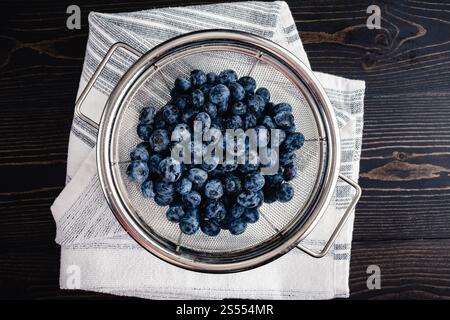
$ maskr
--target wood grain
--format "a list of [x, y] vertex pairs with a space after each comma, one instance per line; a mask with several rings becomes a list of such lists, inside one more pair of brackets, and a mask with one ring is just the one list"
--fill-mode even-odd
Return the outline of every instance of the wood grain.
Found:
[[[288, 2], [314, 70], [366, 81], [365, 120], [360, 182], [364, 193], [358, 205], [355, 223], [350, 282], [353, 298], [450, 298], [449, 256], [450, 240], [450, 48], [450, 4], [433, 1], [375, 1], [381, 7], [382, 30], [366, 29], [366, 7], [374, 1], [325, 1], [301, 0]], [[1, 2], [0, 14], [0, 297], [52, 298], [105, 297], [90, 293], [58, 291], [59, 250], [54, 241], [55, 225], [48, 208], [64, 186], [68, 136], [88, 32], [87, 16], [90, 11], [117, 12], [187, 4], [180, 0], [163, 1], [77, 0], [82, 12], [82, 30], [67, 30], [65, 9], [73, 1], [29, 1]], [[368, 291], [365, 270], [370, 263], [380, 265], [382, 272], [382, 290]], [[219, 1], [193, 1], [189, 4], [211, 3]]]

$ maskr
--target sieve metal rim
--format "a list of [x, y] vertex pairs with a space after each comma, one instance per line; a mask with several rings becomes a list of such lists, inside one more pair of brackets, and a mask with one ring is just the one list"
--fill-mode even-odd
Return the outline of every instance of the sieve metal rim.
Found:
[[[264, 264], [277, 258], [284, 254], [294, 247], [310, 233], [322, 216], [330, 200], [338, 178], [338, 169], [340, 162], [340, 143], [337, 122], [330, 102], [324, 90], [312, 72], [300, 60], [287, 50], [269, 40], [248, 33], [225, 30], [210, 30], [196, 32], [174, 38], [156, 47], [144, 55], [128, 70], [110, 95], [100, 122], [97, 147], [97, 162], [100, 181], [107, 201], [116, 217], [128, 233], [143, 247], [158, 257], [172, 264], [195, 271], [212, 272], [233, 272], [245, 270]], [[242, 261], [231, 261], [215, 264], [196, 261], [195, 256], [188, 258], [177, 255], [154, 240], [130, 214], [119, 193], [111, 167], [111, 143], [115, 126], [114, 120], [130, 89], [148, 68], [153, 66], [168, 53], [188, 45], [199, 44], [209, 41], [223, 41], [228, 44], [235, 43], [250, 45], [274, 56], [290, 68], [296, 76], [308, 90], [314, 103], [320, 112], [323, 133], [322, 138], [327, 140], [327, 159], [323, 182], [307, 221], [289, 237], [285, 237], [284, 242], [264, 253]]]

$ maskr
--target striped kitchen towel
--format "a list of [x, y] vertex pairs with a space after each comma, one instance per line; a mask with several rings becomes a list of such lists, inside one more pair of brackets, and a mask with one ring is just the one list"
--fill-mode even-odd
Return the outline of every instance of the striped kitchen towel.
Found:
[[[181, 269], [161, 261], [143, 249], [131, 239], [115, 219], [104, 198], [97, 175], [95, 149], [97, 131], [75, 115], [71, 131], [67, 164], [67, 185], [51, 207], [57, 229], [56, 241], [61, 247], [60, 286], [64, 289], [80, 289], [122, 295], [159, 299], [259, 298], [263, 299], [324, 299], [349, 296], [348, 284], [353, 217], [349, 219], [330, 253], [321, 259], [315, 259], [295, 249], [277, 260], [259, 268], [235, 274], [201, 274]], [[146, 52], [156, 45], [175, 36], [196, 30], [221, 28], [241, 30], [265, 37], [283, 46], [296, 55], [309, 67], [309, 63], [289, 8], [285, 2], [245, 2], [158, 9], [136, 12], [112, 14], [93, 13], [89, 15], [89, 36], [79, 90], [81, 92], [110, 47], [117, 42], [124, 42], [142, 52]], [[363, 81], [350, 80], [322, 73], [315, 73], [324, 87], [335, 109], [339, 124], [342, 144], [342, 160], [340, 173], [354, 180], [358, 179], [363, 122], [363, 106], [365, 85]], [[106, 99], [123, 73], [129, 68], [136, 58], [122, 53], [115, 55], [100, 76], [83, 108], [92, 118], [99, 119]], [[326, 214], [304, 244], [316, 249], [322, 247], [351, 199], [351, 192], [349, 186], [339, 183]]]

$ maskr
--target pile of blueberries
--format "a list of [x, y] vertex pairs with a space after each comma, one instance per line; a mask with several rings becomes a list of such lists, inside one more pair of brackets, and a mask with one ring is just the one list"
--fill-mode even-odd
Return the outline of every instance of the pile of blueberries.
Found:
[[[294, 190], [289, 182], [298, 174], [295, 163], [296, 151], [304, 144], [304, 136], [296, 130], [291, 105], [284, 103], [275, 104], [270, 102], [270, 91], [262, 87], [256, 89], [256, 80], [248, 76], [239, 78], [234, 70], [225, 70], [218, 74], [211, 72], [206, 74], [200, 70], [193, 70], [190, 74], [190, 79], [178, 77], [171, 92], [171, 101], [158, 111], [152, 107], [146, 107], [141, 111], [137, 128], [137, 134], [142, 140], [130, 154], [131, 161], [127, 169], [127, 174], [130, 180], [140, 184], [143, 196], [154, 200], [159, 206], [169, 206], [166, 215], [169, 221], [177, 223], [184, 234], [191, 235], [201, 229], [206, 235], [217, 236], [222, 229], [227, 229], [233, 236], [245, 232], [248, 223], [256, 223], [260, 217], [258, 209], [263, 203], [288, 202], [293, 198]], [[184, 139], [191, 139], [194, 121], [200, 121], [204, 130], [217, 129], [224, 133], [226, 129], [279, 129], [278, 153], [272, 152], [279, 164], [279, 171], [270, 175], [261, 175], [262, 162], [240, 164], [227, 162], [221, 163], [210, 161], [199, 164], [185, 164], [170, 156], [175, 145]], [[192, 154], [204, 152], [198, 148], [192, 148]]]

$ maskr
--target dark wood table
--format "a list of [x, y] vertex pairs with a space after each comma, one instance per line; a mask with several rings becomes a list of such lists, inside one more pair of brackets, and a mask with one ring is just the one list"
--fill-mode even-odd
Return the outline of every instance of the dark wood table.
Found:
[[[431, 1], [330, 1], [303, 0], [288, 1], [314, 70], [366, 81], [365, 122], [360, 181], [364, 194], [357, 207], [350, 275], [351, 298], [355, 299], [428, 298], [450, 298], [450, 7], [450, 3]], [[87, 16], [90, 11], [115, 12], [188, 4], [182, 1], [114, 0], [76, 0], [82, 11], [82, 30], [67, 30], [66, 25], [66, 7], [75, 1], [31, 1], [23, 3], [18, 0], [10, 3], [2, 1], [0, 5], [0, 298], [111, 298], [106, 295], [77, 291], [62, 291], [58, 289], [59, 266], [59, 247], [54, 243], [55, 226], [49, 207], [64, 185], [68, 137], [88, 32]], [[381, 7], [381, 30], [370, 30], [366, 27], [367, 7], [374, 2]], [[378, 265], [381, 269], [381, 290], [369, 290], [366, 285], [368, 265]], [[197, 4], [214, 1], [191, 1]]]

